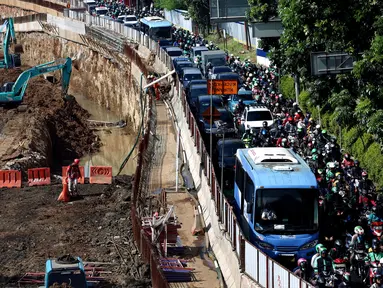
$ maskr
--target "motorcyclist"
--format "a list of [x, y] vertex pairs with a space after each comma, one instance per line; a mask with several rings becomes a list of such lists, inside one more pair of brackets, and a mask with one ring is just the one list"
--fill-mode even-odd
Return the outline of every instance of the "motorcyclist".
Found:
[[239, 99], [238, 103], [235, 108], [235, 114], [240, 115], [242, 115], [244, 111], [246, 106], [243, 101], [242, 99]]
[[320, 251], [320, 257], [316, 259], [317, 267], [317, 272], [321, 277], [323, 274], [327, 274], [326, 275], [334, 273], [333, 265], [333, 261], [332, 260], [328, 255], [328, 253], [327, 248], [323, 247]]
[[374, 262], [378, 262], [383, 258], [383, 254], [380, 250], [380, 244], [377, 238], [372, 240], [372, 245], [371, 250], [368, 254], [365, 259], [367, 261]]
[[349, 246], [351, 250], [350, 263], [351, 261], [351, 270], [354, 270], [355, 266], [355, 251], [365, 251], [368, 249], [368, 245], [366, 241], [365, 240], [364, 229], [360, 226], [356, 226], [354, 229], [354, 234], [351, 239], [350, 245]]
[[315, 246], [316, 254], [313, 255], [311, 259], [311, 263], [310, 263], [312, 268], [314, 269], [314, 272], [316, 272], [317, 265], [316, 261], [320, 256], [320, 248], [321, 250], [324, 246], [324, 245], [319, 243]]
[[380, 274], [375, 274], [374, 277], [374, 284], [371, 285], [370, 288], [381, 288], [383, 287], [382, 282], [382, 275]]
[[252, 143], [253, 139], [253, 135], [250, 130], [251, 129], [246, 129], [243, 135], [242, 136], [241, 140], [243, 141], [247, 148], [249, 148], [251, 143]]
[[347, 257], [347, 252], [342, 240], [341, 240], [338, 239], [334, 241], [334, 247], [330, 249], [329, 254], [330, 257], [335, 260], [336, 259], [346, 259]]
[[374, 222], [382, 222], [383, 220], [379, 214], [378, 216], [377, 209], [374, 205], [371, 209], [370, 213], [367, 216], [368, 225], [370, 225]]
[[309, 279], [308, 266], [307, 260], [304, 258], [299, 258], [297, 262], [297, 266], [293, 271], [294, 275], [298, 276], [298, 277], [302, 278], [307, 281]]

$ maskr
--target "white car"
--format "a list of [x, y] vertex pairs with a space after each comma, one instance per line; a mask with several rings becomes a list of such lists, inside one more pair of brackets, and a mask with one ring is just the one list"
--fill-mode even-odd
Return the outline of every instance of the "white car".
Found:
[[134, 15], [126, 15], [126, 16], [123, 21], [124, 25], [127, 26], [137, 26], [138, 24], [138, 20], [136, 16]]
[[261, 105], [256, 105], [252, 106], [246, 107], [244, 112], [241, 118], [241, 125], [244, 130], [248, 129], [253, 130], [259, 131], [263, 126], [263, 122], [266, 121], [268, 125], [268, 127], [272, 126], [274, 124], [274, 120], [272, 114], [269, 109], [265, 106]]

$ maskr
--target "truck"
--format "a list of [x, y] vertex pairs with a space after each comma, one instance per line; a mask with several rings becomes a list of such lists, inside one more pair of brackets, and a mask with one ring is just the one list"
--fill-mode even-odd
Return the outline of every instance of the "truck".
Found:
[[48, 259], [46, 262], [46, 268], [44, 282], [44, 286], [38, 288], [49, 288], [56, 284], [61, 286], [58, 287], [65, 287], [84, 288], [88, 288], [89, 286], [86, 279], [86, 275], [84, 265], [82, 259], [79, 257], [75, 258], [69, 255], [65, 255], [54, 259]]
[[238, 149], [236, 155], [234, 190], [234, 210], [244, 235], [251, 243], [270, 257], [284, 263], [291, 263], [300, 258], [310, 259], [315, 253], [315, 247], [318, 242], [319, 230], [319, 218], [318, 213], [319, 207], [319, 191], [316, 179], [310, 168], [300, 156], [290, 149], [269, 147], [271, 148], [260, 148]]
[[201, 65], [202, 73], [206, 78], [208, 74], [208, 72], [206, 68], [207, 64], [210, 63], [214, 66], [223, 66], [227, 65], [226, 60], [226, 55], [224, 51], [220, 50], [215, 50], [211, 51], [202, 51], [201, 54]]

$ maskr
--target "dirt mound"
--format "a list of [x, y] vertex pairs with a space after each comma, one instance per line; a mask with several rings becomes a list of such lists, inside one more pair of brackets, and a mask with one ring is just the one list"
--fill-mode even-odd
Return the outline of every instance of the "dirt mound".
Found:
[[[42, 77], [30, 78], [26, 91], [23, 103], [27, 105], [27, 111], [20, 113], [14, 108], [9, 109], [5, 107], [0, 114], [0, 135], [11, 136], [15, 138], [0, 149], [0, 166], [7, 166], [7, 168], [24, 169], [32, 166], [45, 165], [59, 167], [66, 164], [74, 158], [82, 156], [87, 153], [92, 153], [98, 150], [100, 146], [99, 138], [91, 129], [88, 124], [89, 113], [85, 110], [75, 101], [63, 101], [60, 83], [53, 84]], [[21, 72], [16, 70], [4, 70], [5, 73], [0, 73], [0, 85], [9, 82], [15, 82]], [[34, 151], [40, 156], [32, 155]], [[42, 161], [32, 161], [38, 158]]]
[[80, 257], [85, 261], [114, 263], [105, 269], [113, 273], [101, 275], [107, 278], [103, 287], [150, 287], [149, 272], [147, 266], [141, 262], [138, 250], [134, 243], [130, 215], [132, 176], [118, 176], [112, 185], [79, 185], [79, 192], [84, 198], [70, 203], [63, 203], [55, 201], [62, 190], [62, 185], [56, 185], [15, 189], [0, 190], [0, 252], [2, 256], [0, 260], [0, 287], [18, 287], [15, 283], [27, 272], [44, 272], [46, 258], [54, 258], [67, 254]]

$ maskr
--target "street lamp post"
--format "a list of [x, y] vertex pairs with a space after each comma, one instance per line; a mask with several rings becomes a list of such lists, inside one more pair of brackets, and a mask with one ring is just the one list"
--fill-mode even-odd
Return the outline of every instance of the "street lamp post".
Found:
[[221, 121], [223, 120], [218, 120], [220, 121], [215, 121], [215, 124], [217, 128], [217, 130], [221, 131], [223, 135], [222, 141], [221, 158], [221, 177], [220, 181], [221, 191], [220, 203], [221, 203], [220, 207], [222, 207], [223, 201], [223, 184], [224, 160], [224, 151], [225, 139], [225, 135], [227, 124], [228, 123]]

